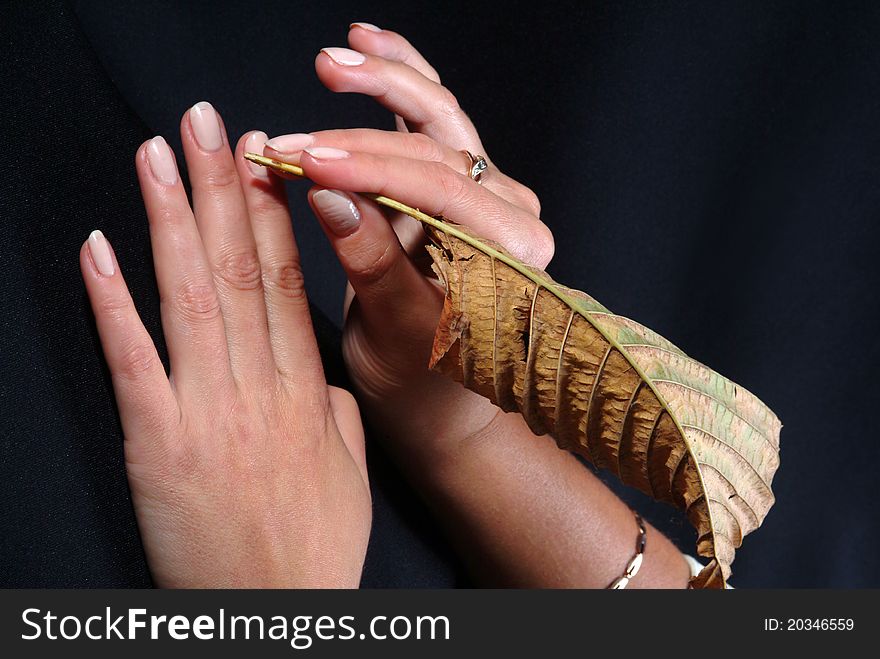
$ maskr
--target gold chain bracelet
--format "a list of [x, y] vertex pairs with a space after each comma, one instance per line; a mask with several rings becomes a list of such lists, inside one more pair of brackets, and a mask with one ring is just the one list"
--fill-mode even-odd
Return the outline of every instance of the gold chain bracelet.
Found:
[[631, 579], [635, 577], [639, 570], [642, 564], [646, 543], [646, 529], [643, 521], [638, 512], [633, 511], [639, 529], [639, 533], [636, 543], [636, 553], [629, 562], [623, 574], [610, 584], [607, 589], [622, 589], [626, 588]]

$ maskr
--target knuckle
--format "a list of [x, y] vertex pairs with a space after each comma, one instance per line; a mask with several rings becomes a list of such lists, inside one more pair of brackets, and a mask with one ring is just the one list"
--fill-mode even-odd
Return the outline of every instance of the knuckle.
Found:
[[502, 241], [508, 248], [511, 253], [528, 265], [544, 269], [553, 257], [555, 249], [554, 239], [548, 227], [539, 221], [536, 220], [532, 223], [508, 225], [506, 232], [507, 239]]
[[238, 189], [239, 183], [238, 176], [235, 170], [230, 167], [223, 166], [214, 168], [205, 173], [201, 180], [201, 186], [212, 194], [219, 193], [224, 193], [231, 188]]
[[274, 291], [291, 300], [302, 301], [306, 299], [305, 281], [300, 262], [295, 258], [290, 258], [284, 261], [279, 262], [267, 268], [263, 276], [263, 284], [267, 289]]
[[253, 196], [248, 200], [250, 219], [254, 226], [261, 226], [272, 227], [277, 223], [290, 222], [290, 217], [286, 213], [286, 208], [283, 201], [273, 194], [259, 194]]
[[436, 107], [437, 107], [439, 113], [448, 116], [456, 116], [460, 114], [462, 110], [457, 98], [448, 88], [440, 86], [439, 91], [439, 96]]
[[129, 380], [138, 378], [140, 376], [150, 372], [157, 367], [158, 361], [155, 351], [151, 345], [140, 343], [134, 343], [124, 347], [120, 354], [117, 366], [115, 370], [115, 374]]
[[187, 216], [178, 210], [163, 204], [162, 206], [155, 211], [150, 213], [150, 221], [156, 225], [167, 227], [175, 227], [180, 225]]
[[444, 201], [444, 206], [448, 206], [457, 202], [463, 199], [469, 179], [456, 173], [450, 168], [446, 167], [438, 178], [438, 182], [441, 187]]
[[187, 280], [179, 286], [172, 301], [172, 305], [179, 315], [189, 321], [204, 321], [216, 319], [220, 313], [220, 307], [219, 300], [213, 285]]
[[216, 266], [215, 273], [225, 286], [234, 290], [246, 291], [259, 289], [261, 285], [261, 268], [258, 256], [255, 250], [248, 250], [229, 254], [221, 259], [220, 263]]
[[130, 303], [124, 296], [112, 295], [102, 299], [98, 302], [96, 312], [105, 318], [108, 318], [114, 321], [119, 321], [130, 311]]
[[536, 193], [531, 189], [525, 186], [520, 186], [518, 194], [524, 208], [532, 214], [538, 217], [540, 216], [541, 208], [540, 200]]
[[442, 161], [444, 157], [444, 153], [442, 148], [435, 140], [424, 134], [420, 133], [410, 133], [408, 136], [414, 156], [421, 160], [436, 162]]
[[394, 254], [395, 243], [387, 242], [384, 246], [374, 257], [367, 260], [357, 268], [358, 276], [362, 283], [368, 285], [373, 285], [382, 280], [387, 274], [392, 267]]
[[534, 263], [541, 268], [545, 268], [553, 258], [555, 251], [555, 243], [553, 235], [547, 226], [541, 222], [535, 232], [535, 239], [532, 245]]

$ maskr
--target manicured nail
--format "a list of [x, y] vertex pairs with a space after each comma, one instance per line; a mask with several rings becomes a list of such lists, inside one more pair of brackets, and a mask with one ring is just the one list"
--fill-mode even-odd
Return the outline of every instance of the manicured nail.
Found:
[[312, 135], [304, 133], [298, 133], [296, 134], [291, 134], [274, 137], [266, 142], [266, 146], [283, 155], [299, 153], [308, 147], [315, 141]]
[[113, 260], [108, 242], [100, 230], [94, 230], [90, 235], [88, 239], [88, 246], [93, 260], [100, 274], [106, 277], [112, 276], [115, 270]]
[[197, 143], [204, 150], [210, 152], [216, 151], [223, 145], [223, 139], [217, 114], [213, 107], [210, 103], [203, 101], [194, 105], [190, 110], [190, 120]]
[[170, 149], [163, 137], [157, 136], [150, 140], [146, 148], [147, 160], [153, 175], [158, 181], [164, 185], [174, 185], [178, 179], [177, 167]]
[[335, 63], [345, 66], [357, 66], [363, 64], [367, 58], [364, 55], [351, 49], [335, 47], [321, 48], [321, 51], [328, 55]]
[[336, 160], [350, 157], [350, 153], [341, 149], [330, 147], [322, 147], [317, 147], [307, 148], [303, 149], [305, 153], [318, 160]]
[[359, 225], [361, 218], [359, 211], [351, 198], [345, 193], [337, 190], [323, 189], [314, 193], [312, 197], [313, 202], [322, 219], [331, 231], [338, 236], [343, 237], [352, 234]]
[[355, 22], [350, 25], [350, 29], [351, 28], [356, 26], [372, 32], [381, 32], [382, 29], [375, 25], [370, 23], [362, 22]]
[[[262, 154], [263, 148], [267, 141], [267, 133], [260, 131], [255, 131], [249, 135], [245, 143], [244, 150], [247, 152]], [[246, 160], [248, 167], [253, 176], [263, 179], [268, 179], [269, 176], [266, 168], [248, 160]]]

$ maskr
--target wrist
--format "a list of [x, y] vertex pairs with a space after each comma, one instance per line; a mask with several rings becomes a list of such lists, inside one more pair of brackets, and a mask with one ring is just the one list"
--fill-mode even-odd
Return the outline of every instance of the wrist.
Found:
[[373, 430], [408, 471], [414, 470], [433, 472], [436, 465], [460, 459], [465, 446], [486, 433], [498, 418], [506, 416], [489, 400], [467, 389], [447, 376], [426, 368], [431, 344], [415, 342], [409, 349], [379, 350], [358, 327], [349, 327], [343, 341], [343, 352], [351, 380], [357, 393], [360, 409], [369, 420]]
[[425, 462], [431, 464], [456, 458], [468, 444], [485, 433], [495, 422], [498, 416], [504, 416], [500, 409], [483, 397], [465, 389], [461, 385], [438, 373], [425, 371], [418, 376], [409, 379], [406, 385], [384, 390], [381, 395], [358, 387], [361, 409], [392, 452], [406, 458], [407, 462]]

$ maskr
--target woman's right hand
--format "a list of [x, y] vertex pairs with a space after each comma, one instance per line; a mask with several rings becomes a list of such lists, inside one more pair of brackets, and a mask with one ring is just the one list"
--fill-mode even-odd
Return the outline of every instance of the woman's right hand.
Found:
[[162, 587], [358, 587], [370, 529], [371, 509], [360, 417], [352, 395], [326, 384], [311, 321], [282, 182], [241, 158], [243, 150], [261, 150], [266, 134], [253, 132], [240, 139], [234, 160], [222, 122], [210, 104], [200, 102], [184, 115], [180, 128], [195, 202], [191, 209], [170, 148], [160, 136], [144, 144], [137, 152], [136, 165], [148, 218], [171, 374], [168, 378], [152, 341], [134, 307], [113, 252], [100, 232], [94, 232], [80, 253], [81, 266], [114, 387], [125, 438], [125, 460], [137, 518], [154, 582]]

